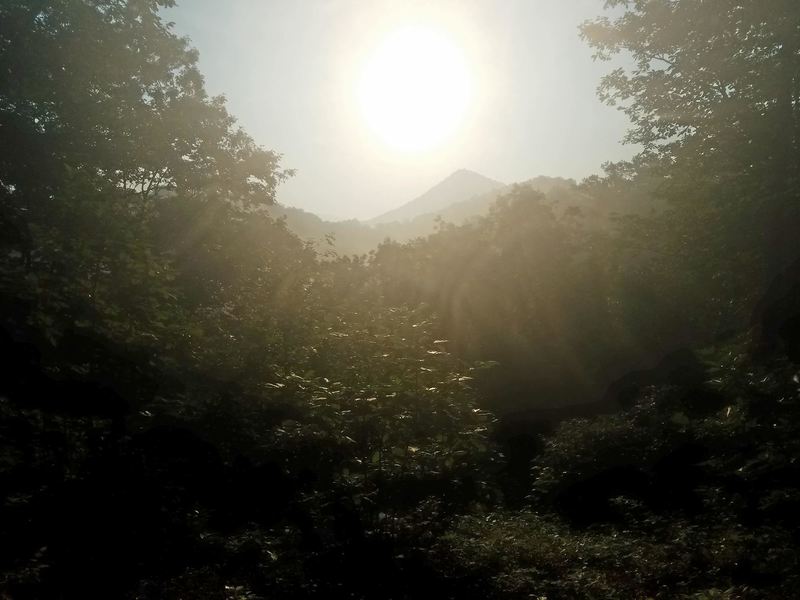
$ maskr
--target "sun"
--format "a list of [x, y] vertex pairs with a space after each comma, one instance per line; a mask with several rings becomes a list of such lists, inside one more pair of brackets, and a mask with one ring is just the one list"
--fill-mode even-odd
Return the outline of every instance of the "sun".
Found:
[[358, 99], [362, 115], [370, 129], [391, 147], [404, 152], [415, 152], [431, 149], [439, 145], [456, 132], [464, 120], [470, 105], [473, 89], [472, 77], [462, 52], [447, 36], [431, 28], [422, 26], [409, 26], [394, 32], [384, 39], [365, 66], [358, 87]]

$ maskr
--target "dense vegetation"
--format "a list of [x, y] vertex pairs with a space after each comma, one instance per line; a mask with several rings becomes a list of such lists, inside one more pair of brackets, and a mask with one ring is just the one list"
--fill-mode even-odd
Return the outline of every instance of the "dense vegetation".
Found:
[[526, 185], [513, 188], [483, 217], [407, 243], [386, 242], [368, 256], [323, 257], [268, 214], [278, 183], [291, 173], [236, 126], [222, 99], [206, 95], [195, 52], [158, 17], [171, 0], [5, 0], [0, 6], [0, 291], [3, 359], [0, 365], [0, 593], [7, 598], [424, 598], [789, 598], [796, 595], [800, 565], [800, 247], [800, 5], [791, 0], [697, 2], [690, 0], [608, 1], [615, 17], [585, 24], [582, 33], [601, 58], [629, 51], [633, 71], [615, 70], [604, 80], [600, 96], [626, 109], [633, 123], [630, 138], [645, 148], [631, 163], [607, 165], [605, 174], [543, 194]]

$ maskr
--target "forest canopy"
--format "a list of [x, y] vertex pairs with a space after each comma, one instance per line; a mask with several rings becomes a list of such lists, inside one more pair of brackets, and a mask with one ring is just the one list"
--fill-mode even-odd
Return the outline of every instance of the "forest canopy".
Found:
[[580, 34], [600, 60], [625, 53], [633, 61], [603, 78], [598, 96], [626, 112], [641, 153], [580, 182], [553, 179], [502, 188], [488, 212], [410, 240], [386, 240], [364, 255], [325, 255], [269, 212], [291, 170], [238, 126], [224, 99], [207, 94], [196, 51], [162, 16], [173, 0], [4, 0], [0, 13], [0, 406], [0, 596], [16, 599], [83, 598], [423, 598], [790, 598], [798, 587], [800, 284], [798, 217], [800, 162], [800, 5], [789, 0], [699, 2], [687, 0], [608, 0], [608, 15], [584, 23]]

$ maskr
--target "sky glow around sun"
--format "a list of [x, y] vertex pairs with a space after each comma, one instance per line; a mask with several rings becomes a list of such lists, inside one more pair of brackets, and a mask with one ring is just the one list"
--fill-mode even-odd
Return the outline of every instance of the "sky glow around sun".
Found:
[[409, 26], [390, 33], [375, 50], [365, 65], [358, 86], [358, 101], [360, 112], [371, 131], [390, 147], [401, 152], [418, 152], [432, 149], [447, 140], [462, 124], [469, 109], [473, 93], [473, 78], [463, 54], [454, 42], [441, 32], [425, 26]]
[[306, 0], [302, 2], [186, 0], [161, 12], [200, 50], [200, 65], [210, 94], [227, 96], [229, 109], [256, 142], [283, 155], [281, 164], [297, 172], [279, 187], [279, 201], [333, 219], [370, 218], [411, 200], [457, 169], [466, 168], [503, 182], [523, 181], [541, 174], [577, 178], [600, 172], [602, 162], [631, 159], [639, 147], [619, 144], [629, 124], [625, 113], [601, 103], [595, 93], [603, 75], [625, 62], [596, 61], [578, 31], [579, 24], [600, 14], [598, 0], [369, 0]]

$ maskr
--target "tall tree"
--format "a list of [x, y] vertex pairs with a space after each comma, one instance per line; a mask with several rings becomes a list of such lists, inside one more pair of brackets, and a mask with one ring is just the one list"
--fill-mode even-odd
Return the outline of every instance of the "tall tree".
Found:
[[[258, 147], [226, 111], [224, 97], [208, 97], [197, 66], [198, 54], [161, 19], [160, 9], [174, 5], [174, 0], [10, 0], [0, 4], [0, 177], [0, 225], [4, 246], [0, 262], [0, 280], [5, 290], [32, 298], [47, 324], [59, 313], [68, 321], [85, 312], [112, 314], [120, 330], [133, 331], [132, 317], [138, 314], [150, 322], [158, 318], [157, 305], [169, 297], [169, 255], [158, 247], [157, 228], [153, 226], [167, 201], [225, 205], [217, 214], [230, 219], [230, 210], [251, 210], [273, 203], [277, 184], [288, 174], [279, 167], [279, 154]], [[74, 306], [77, 298], [85, 309]]]
[[617, 68], [604, 78], [598, 92], [607, 103], [619, 105], [633, 121], [626, 141], [644, 145], [644, 155], [662, 161], [670, 175], [673, 197], [721, 203], [711, 221], [718, 219], [741, 232], [743, 225], [760, 233], [760, 243], [774, 269], [798, 252], [795, 229], [800, 219], [798, 188], [800, 181], [800, 4], [791, 0], [705, 0], [608, 0], [605, 5], [616, 15], [585, 23], [581, 32], [602, 60], [621, 54], [631, 58], [630, 66]]
[[197, 65], [198, 54], [159, 17], [159, 8], [174, 5], [173, 0], [81, 0], [33, 1], [11, 0], [0, 5], [0, 18], [4, 25], [0, 33], [0, 123], [6, 143], [0, 161], [0, 179], [7, 194], [36, 196], [49, 193], [78, 171], [98, 185], [137, 193], [145, 199], [165, 188], [187, 193], [212, 192], [258, 202], [270, 202], [282, 173], [277, 167], [277, 154], [259, 149], [226, 112], [223, 98], [208, 98]]

